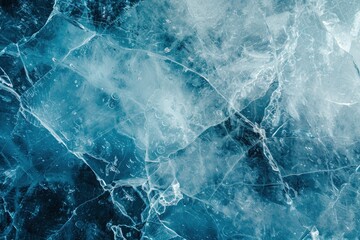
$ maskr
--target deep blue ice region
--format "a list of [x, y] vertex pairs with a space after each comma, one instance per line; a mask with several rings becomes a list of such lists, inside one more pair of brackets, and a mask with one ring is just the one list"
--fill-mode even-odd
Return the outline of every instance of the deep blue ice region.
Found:
[[268, 239], [360, 239], [360, 34], [360, 1], [354, 0], [83, 0], [0, 0], [0, 239], [52, 240], [73, 239], [157, 240]]

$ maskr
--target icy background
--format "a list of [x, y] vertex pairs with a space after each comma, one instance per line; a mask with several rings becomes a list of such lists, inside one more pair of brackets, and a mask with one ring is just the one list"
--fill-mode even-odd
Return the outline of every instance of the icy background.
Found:
[[0, 239], [152, 239], [156, 240], [207, 239], [360, 239], [360, 2], [356, 0], [84, 0], [0, 0]]

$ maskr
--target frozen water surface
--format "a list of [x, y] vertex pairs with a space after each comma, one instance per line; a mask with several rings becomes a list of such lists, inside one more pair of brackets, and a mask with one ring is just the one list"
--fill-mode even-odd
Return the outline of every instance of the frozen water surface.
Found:
[[81, 0], [30, 1], [24, 0], [2, 0], [0, 6], [0, 239], [147, 239], [162, 240], [195, 239], [360, 239], [360, 55], [360, 1], [325, 0], [240, 0]]

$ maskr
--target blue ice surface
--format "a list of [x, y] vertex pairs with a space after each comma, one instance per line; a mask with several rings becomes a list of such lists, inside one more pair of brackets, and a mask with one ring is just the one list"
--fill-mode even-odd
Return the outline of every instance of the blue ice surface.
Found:
[[191, 240], [232, 239], [360, 239], [360, 234], [360, 83], [360, 2], [339, 0], [206, 0], [55, 0], [2, 0], [0, 4], [0, 239], [98, 239]]

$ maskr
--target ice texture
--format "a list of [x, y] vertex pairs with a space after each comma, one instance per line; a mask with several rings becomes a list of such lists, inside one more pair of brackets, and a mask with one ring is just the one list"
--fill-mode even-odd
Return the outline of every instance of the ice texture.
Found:
[[2, 0], [0, 4], [0, 239], [109, 239], [122, 240], [281, 239], [360, 239], [360, 69], [360, 2], [356, 0], [120, 0]]

